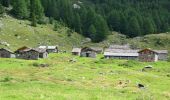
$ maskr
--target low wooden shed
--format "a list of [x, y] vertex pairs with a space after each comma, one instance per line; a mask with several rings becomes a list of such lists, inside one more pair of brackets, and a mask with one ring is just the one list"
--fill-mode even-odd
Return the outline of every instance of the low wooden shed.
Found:
[[15, 54], [11, 51], [7, 49], [1, 48], [0, 49], [0, 58], [14, 58], [15, 56]]
[[72, 55], [75, 55], [80, 56], [81, 52], [81, 48], [73, 48], [72, 51]]
[[88, 47], [85, 47], [81, 49], [81, 57], [87, 57], [96, 58], [96, 56], [97, 52], [93, 49]]
[[149, 49], [144, 49], [142, 50], [141, 50], [137, 53], [139, 53], [139, 61], [146, 62], [154, 62], [158, 61], [158, 53], [156, 51]]

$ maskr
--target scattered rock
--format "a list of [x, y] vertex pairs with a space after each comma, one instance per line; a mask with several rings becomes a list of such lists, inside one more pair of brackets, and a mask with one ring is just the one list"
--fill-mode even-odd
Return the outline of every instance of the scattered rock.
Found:
[[127, 87], [130, 82], [130, 80], [119, 80], [117, 83], [117, 87], [119, 88], [123, 88]]
[[40, 64], [39, 67], [49, 67], [49, 64]]
[[74, 80], [70, 79], [67, 79], [67, 81], [72, 82]]
[[74, 59], [69, 60], [69, 62], [77, 62], [77, 60], [73, 58]]
[[147, 66], [145, 66], [142, 70], [142, 71], [146, 71], [154, 69], [153, 68], [153, 66], [149, 65]]
[[142, 84], [138, 84], [138, 86], [137, 84], [138, 88], [142, 89], [146, 87]]

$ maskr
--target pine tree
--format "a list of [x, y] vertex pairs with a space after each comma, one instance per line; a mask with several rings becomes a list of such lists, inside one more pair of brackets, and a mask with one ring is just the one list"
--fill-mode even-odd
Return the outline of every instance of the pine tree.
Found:
[[81, 21], [80, 17], [78, 13], [76, 13], [74, 23], [73, 21], [74, 25], [75, 31], [79, 33], [82, 33], [81, 26]]
[[107, 35], [109, 30], [108, 29], [107, 23], [106, 22], [102, 16], [98, 15], [97, 14], [95, 20], [94, 25], [96, 29], [96, 35], [94, 40], [92, 41], [97, 42], [99, 42], [105, 39]]
[[152, 22], [152, 19], [148, 17], [149, 18], [144, 19], [144, 27], [143, 25], [144, 29], [144, 34], [150, 34], [154, 33], [154, 26]]
[[36, 26], [37, 22], [43, 18], [44, 17], [43, 8], [41, 4], [40, 0], [30, 0], [31, 11], [29, 12], [31, 12], [30, 15], [30, 16], [32, 23], [31, 25], [34, 26]]
[[12, 12], [14, 13], [16, 17], [23, 19], [24, 18], [28, 18], [29, 16], [29, 14], [26, 2], [24, 1], [26, 0], [14, 0], [13, 3], [14, 1], [13, 5], [13, 9]]
[[90, 38], [93, 40], [95, 40], [96, 36], [96, 29], [94, 25], [93, 24], [91, 25], [90, 26], [88, 30], [89, 35], [90, 33]]
[[1, 16], [4, 12], [4, 8], [0, 3], [0, 14]]
[[134, 37], [140, 35], [140, 26], [136, 17], [131, 17], [129, 21], [130, 21], [128, 27], [129, 25], [128, 30], [128, 36], [130, 37]]

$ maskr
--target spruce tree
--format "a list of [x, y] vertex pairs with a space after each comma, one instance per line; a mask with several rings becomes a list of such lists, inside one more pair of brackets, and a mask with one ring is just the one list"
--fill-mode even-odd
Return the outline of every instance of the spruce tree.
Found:
[[4, 12], [4, 8], [0, 3], [0, 14], [1, 16]]
[[30, 0], [31, 11], [30, 16], [32, 23], [31, 25], [36, 27], [37, 22], [43, 18], [44, 17], [43, 8], [41, 4], [40, 0]]
[[93, 40], [95, 40], [96, 36], [96, 29], [94, 25], [93, 24], [91, 25], [90, 26], [88, 30], [89, 35], [90, 33], [90, 38]]
[[130, 37], [134, 37], [140, 35], [140, 26], [136, 17], [131, 17], [129, 21], [130, 21], [128, 27], [128, 36]]
[[14, 0], [13, 3], [14, 1], [13, 6], [13, 10], [12, 11], [17, 18], [22, 18], [20, 19], [27, 18], [28, 18], [29, 14], [26, 2], [24, 1], [26, 0]]

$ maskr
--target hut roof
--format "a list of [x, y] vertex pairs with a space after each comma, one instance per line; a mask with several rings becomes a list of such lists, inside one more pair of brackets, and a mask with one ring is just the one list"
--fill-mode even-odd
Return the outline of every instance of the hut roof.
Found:
[[55, 49], [59, 46], [39, 46], [39, 48], [44, 49]]
[[152, 50], [149, 48], [144, 48], [146, 49], [139, 50], [138, 53], [140, 53], [147, 50], [152, 52], [157, 53], [156, 51]]
[[109, 48], [112, 49], [130, 49], [130, 45], [128, 44], [124, 45], [110, 45]]
[[72, 52], [81, 52], [81, 48], [74, 48], [73, 47]]
[[153, 50], [159, 54], [168, 54], [168, 50]]
[[80, 50], [82, 51], [95, 51], [95, 52], [97, 51], [93, 48], [89, 47], [85, 47]]
[[96, 51], [103, 51], [103, 48], [99, 47], [89, 47], [92, 49]]
[[106, 49], [104, 53], [105, 56], [139, 56], [138, 51], [140, 50], [131, 50], [117, 49]]
[[23, 52], [31, 49], [31, 48], [24, 46], [20, 48], [15, 51], [16, 52]]
[[11, 50], [3, 48], [0, 48], [0, 50], [5, 50], [11, 53], [13, 53]]
[[46, 49], [40, 48], [35, 48], [32, 50], [38, 51], [40, 53], [45, 53], [46, 51]]
[[144, 51], [147, 50], [160, 54], [168, 54], [168, 50], [152, 50], [148, 48], [142, 50], [140, 50], [139, 53]]

